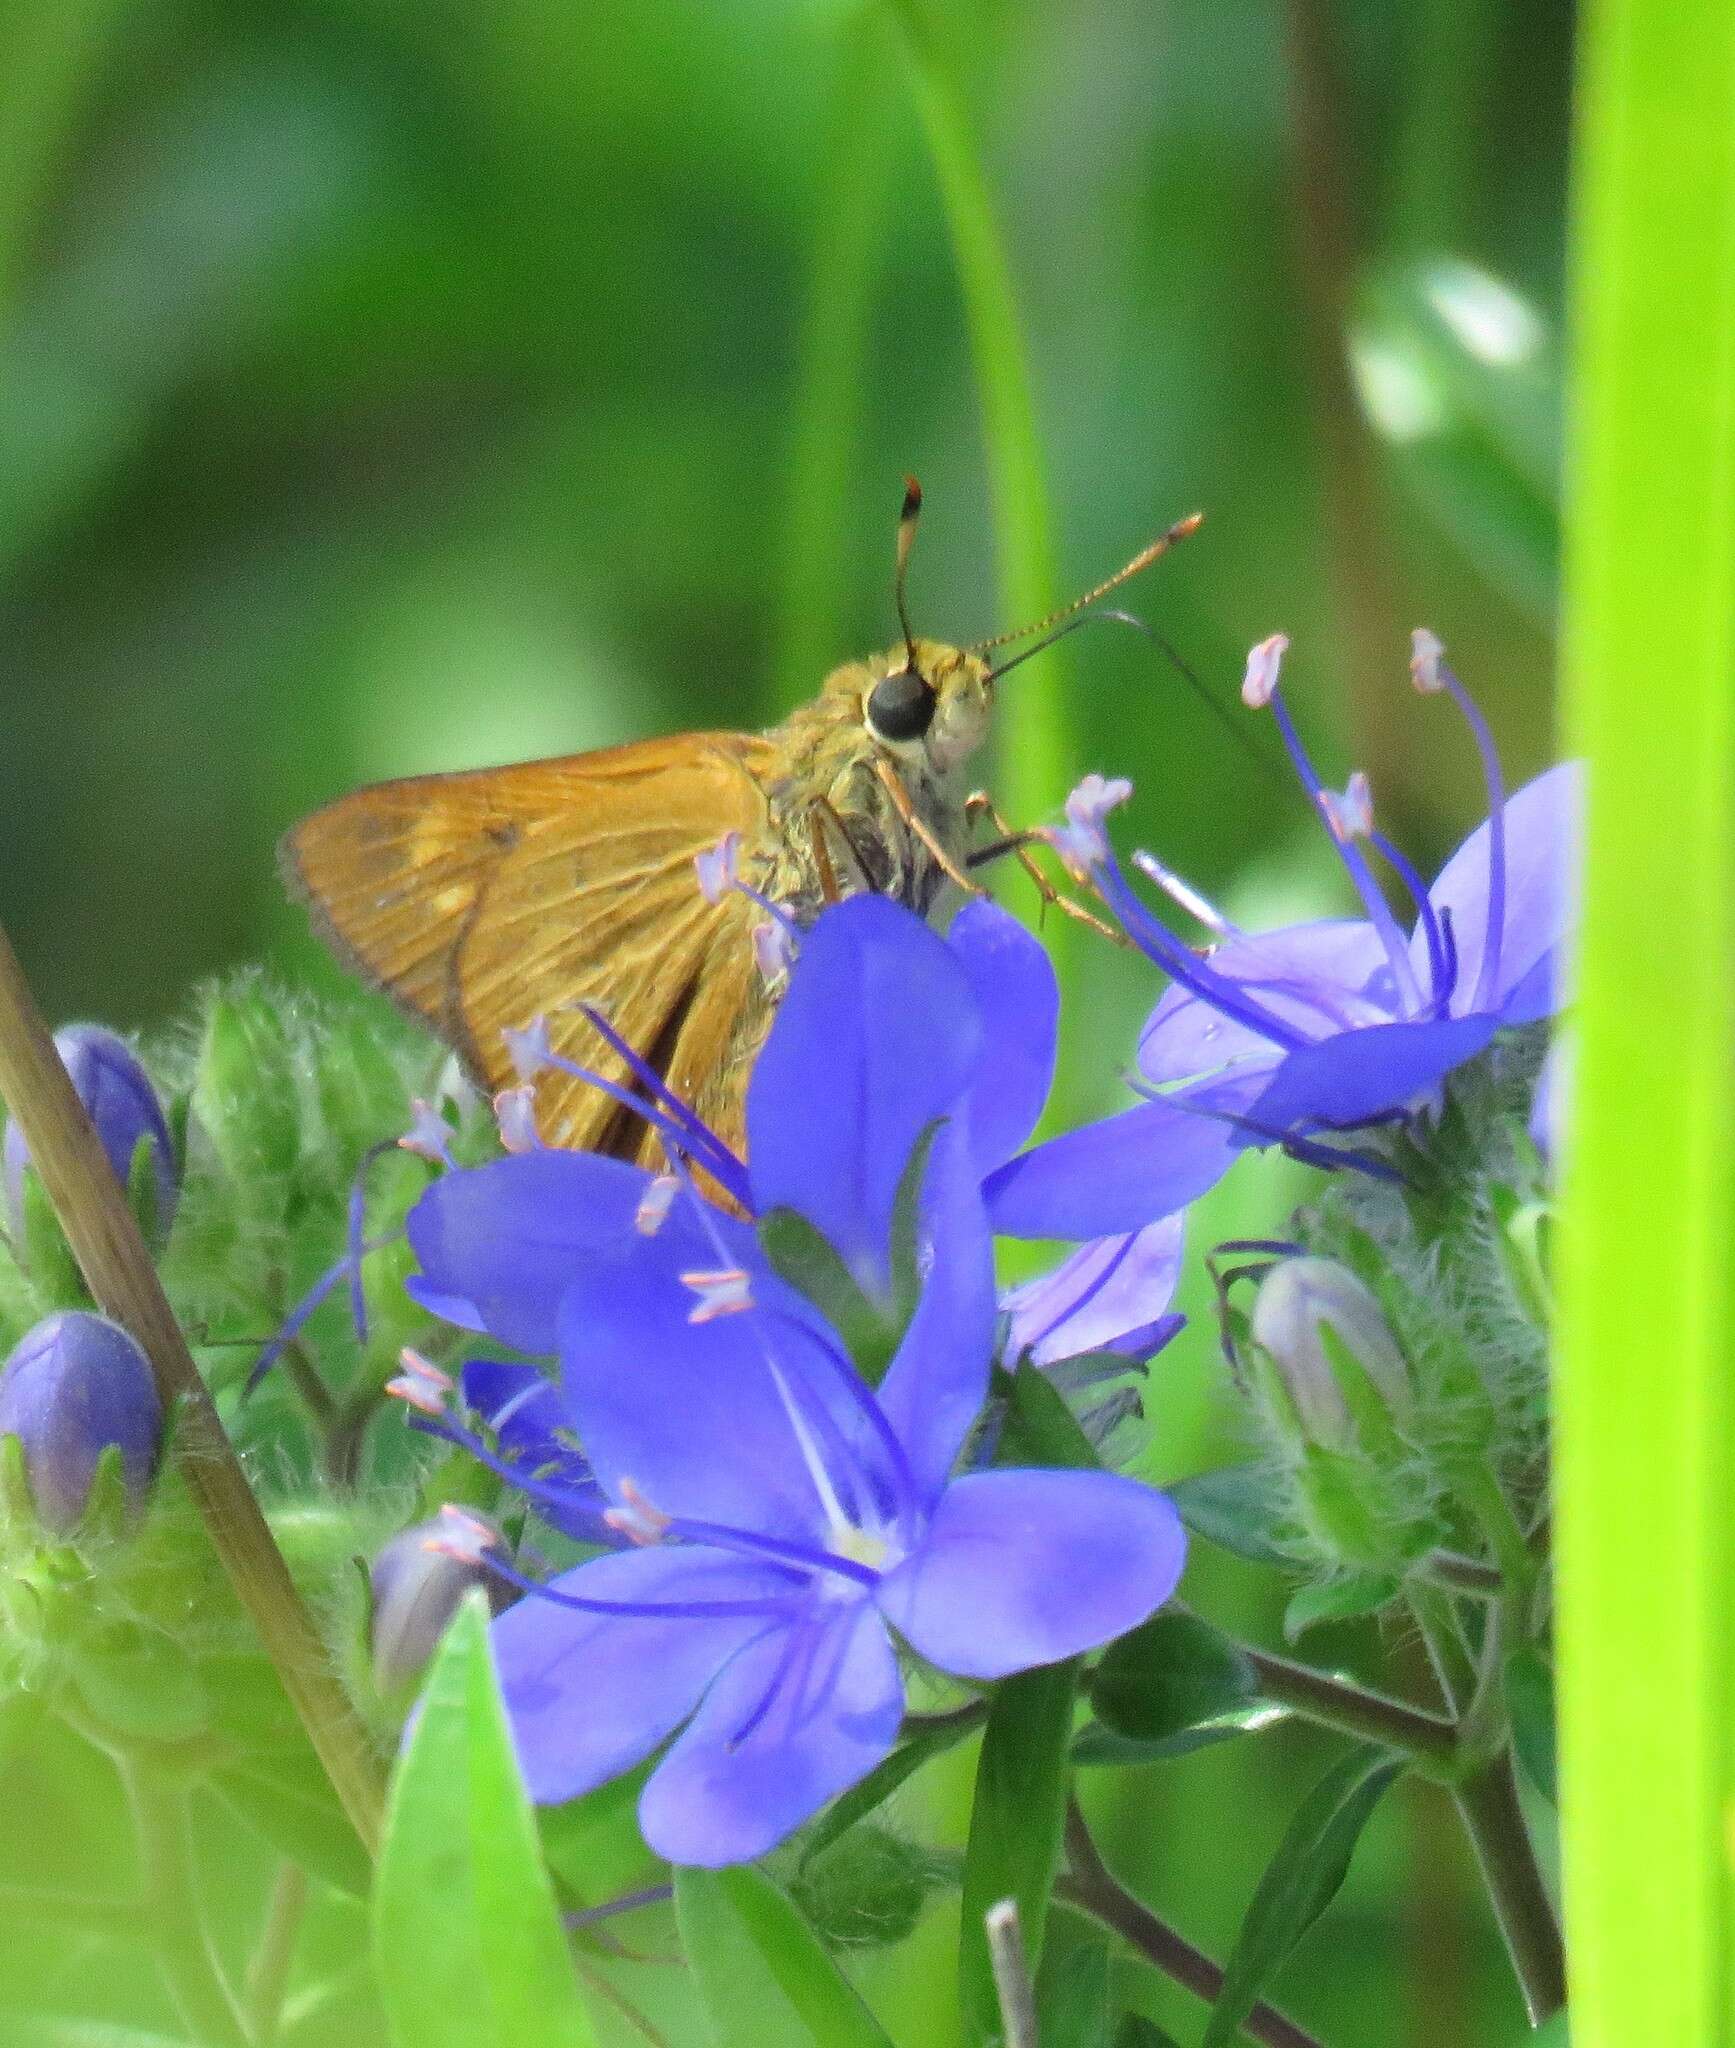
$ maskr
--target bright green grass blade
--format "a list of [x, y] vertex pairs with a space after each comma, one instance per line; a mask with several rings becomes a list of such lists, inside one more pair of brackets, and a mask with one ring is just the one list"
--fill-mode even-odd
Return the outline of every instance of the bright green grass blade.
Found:
[[1735, 700], [1735, 13], [1726, 0], [1595, 0], [1583, 31], [1576, 254], [1577, 372], [1572, 404], [1565, 659], [1568, 740], [1592, 765], [1572, 1136], [1563, 1234], [1557, 1458], [1564, 1853], [1575, 2048], [1729, 2042], [1730, 1874], [1726, 1831], [1735, 1585], [1730, 1568], [1730, 1430], [1735, 1411], [1730, 1150], [1735, 1134], [1735, 841], [1731, 703]]

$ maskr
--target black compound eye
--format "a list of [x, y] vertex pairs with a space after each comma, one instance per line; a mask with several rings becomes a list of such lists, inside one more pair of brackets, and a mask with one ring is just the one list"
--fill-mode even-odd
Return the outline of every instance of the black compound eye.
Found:
[[882, 679], [872, 690], [866, 704], [867, 716], [876, 733], [887, 741], [915, 740], [925, 734], [932, 721], [938, 698], [932, 686], [915, 671], [907, 668]]

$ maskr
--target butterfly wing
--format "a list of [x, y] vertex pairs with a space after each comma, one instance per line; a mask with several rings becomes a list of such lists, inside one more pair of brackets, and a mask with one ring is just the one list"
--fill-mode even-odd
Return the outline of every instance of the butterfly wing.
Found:
[[[753, 907], [736, 893], [711, 906], [698, 891], [693, 857], [732, 830], [752, 841], [769, 829], [764, 787], [775, 753], [758, 737], [722, 733], [652, 741], [515, 767], [411, 778], [362, 790], [315, 813], [284, 838], [284, 872], [337, 954], [434, 1030], [490, 1090], [516, 1079], [503, 1032], [545, 1014], [554, 1049], [626, 1086], [631, 1074], [572, 1004], [596, 1004], [619, 1033], [738, 1147], [745, 1064], [769, 1020], [752, 954]], [[549, 1069], [538, 1081], [538, 1123], [548, 1142], [633, 1156], [653, 1149], [641, 1118], [580, 1079]]]

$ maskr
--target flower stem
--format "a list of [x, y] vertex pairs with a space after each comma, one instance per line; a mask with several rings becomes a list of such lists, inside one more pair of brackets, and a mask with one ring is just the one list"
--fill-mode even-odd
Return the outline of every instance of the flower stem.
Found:
[[176, 1439], [182, 1473], [228, 1576], [306, 1729], [357, 1834], [370, 1852], [378, 1842], [383, 1812], [383, 1778], [373, 1747], [331, 1665], [324, 1642], [298, 1594], [168, 1303], [128, 1204], [55, 1049], [10, 943], [0, 928], [0, 1095], [20, 1126], [38, 1172], [95, 1301], [138, 1339], [151, 1365], [164, 1406], [177, 1412]]
[[198, 1883], [188, 1824], [186, 1787], [133, 1757], [118, 1753], [116, 1758], [133, 1816], [147, 1916], [164, 1985], [192, 2037], [211, 2048], [249, 2043], [252, 2038], [212, 1950], [199, 1905]]
[[[1075, 1801], [1069, 1810], [1065, 1837], [1070, 1872], [1057, 1881], [1056, 1896], [1090, 1915], [1117, 1934], [1169, 1978], [1208, 2003], [1215, 2004], [1225, 1983], [1222, 1967], [1178, 1933], [1121, 1884], [1105, 1864]], [[1317, 2039], [1268, 2003], [1259, 2002], [1242, 2022], [1242, 2031], [1265, 2048], [1321, 2048]]]
[[1370, 1741], [1406, 1754], [1423, 1774], [1438, 1779], [1450, 1779], [1457, 1756], [1457, 1730], [1451, 1721], [1387, 1696], [1346, 1683], [1298, 1663], [1242, 1645], [1242, 1651], [1257, 1672], [1263, 1696], [1299, 1716], [1364, 1741]]
[[1458, 1785], [1453, 1796], [1473, 1847], [1533, 2025], [1538, 2026], [1560, 2009], [1565, 2000], [1565, 1960], [1559, 1925], [1541, 1876], [1520, 1805], [1509, 1751], [1501, 1754]]

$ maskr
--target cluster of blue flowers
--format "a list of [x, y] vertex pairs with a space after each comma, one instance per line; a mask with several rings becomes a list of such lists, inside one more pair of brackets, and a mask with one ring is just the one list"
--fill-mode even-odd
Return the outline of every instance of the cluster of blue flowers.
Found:
[[[1365, 1134], [1425, 1114], [1445, 1079], [1504, 1029], [1553, 1014], [1568, 929], [1579, 779], [1561, 766], [1508, 797], [1486, 727], [1431, 635], [1416, 635], [1414, 679], [1461, 706], [1486, 766], [1490, 813], [1429, 886], [1375, 825], [1365, 781], [1329, 792], [1296, 735], [1277, 684], [1280, 639], [1253, 650], [1244, 696], [1270, 710], [1363, 906], [1363, 918], [1239, 931], [1148, 854], [1132, 862], [1206, 929], [1203, 949], [1177, 938], [1132, 886], [1103, 822], [1129, 785], [1092, 778], [1074, 793], [1054, 846], [1170, 980], [1139, 1038], [1135, 1107], [1043, 1143], [1029, 1143], [1053, 1079], [1059, 996], [1043, 949], [1000, 909], [974, 901], [942, 936], [888, 900], [860, 897], [830, 908], [801, 936], [786, 996], [750, 1082], [743, 1161], [642, 1065], [637, 1084], [667, 1147], [667, 1172], [537, 1147], [521, 1120], [510, 1157], [443, 1175], [409, 1215], [417, 1300], [438, 1317], [554, 1368], [479, 1356], [454, 1383], [412, 1352], [394, 1389], [444, 1434], [510, 1480], [546, 1523], [604, 1552], [540, 1584], [509, 1562], [494, 1526], [450, 1509], [435, 1542], [529, 1594], [493, 1624], [501, 1680], [526, 1778], [539, 1801], [575, 1797], [664, 1748], [640, 1801], [645, 1840], [669, 1861], [713, 1866], [762, 1854], [888, 1755], [904, 1715], [903, 1650], [959, 1680], [985, 1681], [1092, 1651], [1140, 1623], [1174, 1592], [1186, 1548], [1177, 1512], [1161, 1493], [1111, 1471], [995, 1465], [985, 1418], [995, 1366], [1033, 1362], [1071, 1391], [1139, 1365], [1172, 1337], [1183, 1211], [1250, 1146], [1277, 1144], [1324, 1165], [1390, 1173]], [[994, 1236], [1068, 1240], [1079, 1248], [1041, 1280], [997, 1293]], [[1374, 875], [1377, 857], [1411, 907], [1400, 923]]]

